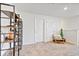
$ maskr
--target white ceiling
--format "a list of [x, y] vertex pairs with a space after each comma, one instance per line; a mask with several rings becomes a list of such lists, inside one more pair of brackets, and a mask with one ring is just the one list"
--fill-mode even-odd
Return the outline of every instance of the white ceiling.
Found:
[[[67, 17], [78, 16], [79, 14], [79, 3], [16, 3], [15, 5], [17, 10], [18, 8], [18, 11], [23, 12], [27, 12], [39, 14], [51, 16], [63, 17]], [[64, 7], [68, 7], [68, 11], [67, 9], [65, 12]]]

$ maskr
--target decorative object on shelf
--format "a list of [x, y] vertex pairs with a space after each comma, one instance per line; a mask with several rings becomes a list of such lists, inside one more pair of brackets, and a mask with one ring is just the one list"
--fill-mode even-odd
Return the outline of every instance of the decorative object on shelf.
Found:
[[14, 38], [14, 33], [13, 32], [9, 32], [8, 34], [7, 32], [7, 35], [5, 39], [6, 40], [13, 40]]

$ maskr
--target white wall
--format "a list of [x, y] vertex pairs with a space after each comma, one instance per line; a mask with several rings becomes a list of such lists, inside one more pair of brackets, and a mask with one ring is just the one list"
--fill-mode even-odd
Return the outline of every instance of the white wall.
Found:
[[23, 44], [29, 44], [34, 43], [34, 21], [35, 17], [34, 19], [35, 16], [33, 14], [27, 13], [22, 12], [21, 15], [23, 22]]
[[64, 17], [62, 21], [64, 22], [63, 25], [65, 30], [79, 30], [79, 26], [78, 28], [79, 24], [79, 16], [74, 16], [76, 17], [65, 18]]
[[50, 17], [48, 16], [46, 17], [45, 18], [45, 41], [48, 41], [52, 40], [52, 35], [57, 32], [59, 32], [59, 31], [61, 27], [61, 18], [54, 17]]
[[52, 34], [56, 32], [59, 32], [60, 28], [63, 28], [64, 30], [64, 37], [65, 37], [67, 41], [75, 43], [77, 43], [78, 40], [79, 42], [78, 38], [79, 40], [78, 34], [79, 26], [78, 28], [79, 24], [79, 19], [78, 21], [79, 17], [75, 17], [71, 18], [73, 17], [69, 18], [61, 18], [48, 16], [36, 14], [29, 13], [23, 12], [19, 13], [21, 14], [23, 21], [24, 28], [23, 26], [24, 29], [23, 30], [24, 35], [23, 42], [25, 44], [30, 44], [43, 41], [48, 41], [52, 40]]
[[64, 30], [64, 37], [68, 43], [69, 42], [75, 44], [77, 44], [77, 30]]
[[78, 34], [79, 28], [79, 17], [78, 16], [74, 16], [74, 17], [67, 18], [63, 18], [62, 22], [63, 21], [64, 34], [64, 36], [67, 40], [67, 41], [71, 42], [75, 44], [78, 44], [79, 40], [79, 32]]
[[60, 18], [48, 16], [36, 14], [28, 13], [22, 12], [20, 13], [23, 20], [23, 34], [24, 32], [23, 37], [23, 44], [30, 44], [43, 41], [48, 41], [52, 39], [52, 35], [54, 33], [52, 32], [59, 31], [61, 27], [61, 20], [60, 22], [61, 19]]

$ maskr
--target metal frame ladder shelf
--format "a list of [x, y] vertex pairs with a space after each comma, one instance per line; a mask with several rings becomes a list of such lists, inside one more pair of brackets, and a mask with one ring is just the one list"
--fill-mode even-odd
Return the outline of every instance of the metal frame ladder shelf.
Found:
[[[20, 29], [22, 30], [22, 24], [20, 24], [20, 20], [21, 20], [20, 15], [18, 16], [18, 14], [15, 13], [15, 6], [14, 5], [6, 4], [5, 3], [0, 3], [0, 56], [2, 56], [2, 51], [6, 51], [7, 52], [7, 49], [9, 51], [10, 50], [10, 52], [12, 53], [11, 56], [15, 56], [15, 55], [18, 55], [19, 56], [20, 55], [20, 51], [22, 49], [22, 44], [19, 43], [22, 43], [22, 31], [20, 31]], [[2, 9], [2, 6], [7, 6], [12, 8], [12, 11], [9, 11], [9, 10], [4, 10]], [[2, 25], [3, 22], [2, 21], [3, 20], [6, 19], [6, 21], [9, 21], [8, 25], [4, 25], [4, 24]], [[3, 49], [4, 46], [5, 46], [6, 43], [8, 43], [9, 45], [8, 45], [9, 47], [8, 48], [5, 48]], [[9, 32], [7, 32], [5, 33], [5, 31], [2, 31], [2, 29], [6, 29], [7, 28]], [[16, 51], [18, 54], [16, 54]], [[6, 15], [6, 17], [4, 15]], [[16, 20], [18, 20], [17, 22]], [[4, 37], [2, 38], [2, 36]], [[4, 14], [4, 15], [1, 14]], [[21, 26], [19, 27], [19, 26]], [[21, 28], [20, 27], [21, 27]], [[20, 34], [21, 34], [21, 35]]]

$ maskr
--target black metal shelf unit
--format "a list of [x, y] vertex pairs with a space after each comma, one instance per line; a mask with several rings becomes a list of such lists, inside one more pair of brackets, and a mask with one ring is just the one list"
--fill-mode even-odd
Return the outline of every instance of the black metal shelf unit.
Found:
[[[19, 56], [21, 48], [22, 48], [22, 21], [20, 17], [20, 15], [15, 13], [15, 6], [13, 5], [2, 3], [0, 3], [0, 57], [2, 55], [2, 51], [9, 50], [10, 50], [11, 54], [12, 52], [11, 56], [15, 56], [16, 54], [16, 52], [18, 52], [17, 56], [18, 55]], [[12, 9], [12, 11], [2, 10], [2, 5], [11, 7]], [[9, 23], [8, 25], [4, 25], [4, 23], [2, 26], [2, 21], [3, 19], [7, 19], [5, 20], [10, 22]], [[3, 44], [8, 43], [9, 45], [9, 47], [4, 49], [1, 47], [6, 45]], [[5, 29], [8, 28], [8, 32], [4, 33], [6, 32], [2, 31], [2, 29]], [[2, 17], [2, 13], [7, 16], [8, 17], [3, 16]], [[13, 39], [11, 39], [5, 36], [7, 36], [7, 35], [12, 38]], [[2, 34], [3, 36], [5, 38], [2, 38]], [[11, 35], [12, 35], [12, 36], [11, 37]], [[16, 50], [17, 50], [17, 51], [16, 51]]]
[[[23, 31], [22, 33], [23, 30], [22, 29], [23, 25], [22, 27], [23, 23], [22, 25], [22, 19], [21, 19], [19, 14], [16, 14], [17, 16], [15, 21], [17, 26], [16, 30], [16, 34], [18, 37], [18, 44], [17, 44], [19, 48], [18, 49], [18, 53], [22, 48], [22, 38], [23, 36], [22, 35]], [[19, 56], [19, 53], [18, 54]]]

